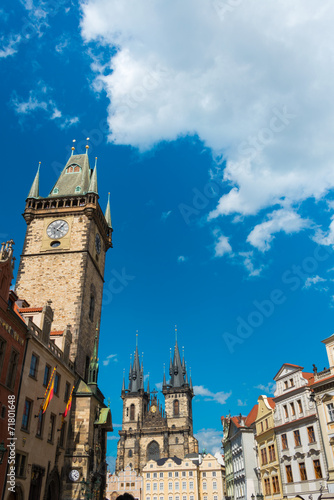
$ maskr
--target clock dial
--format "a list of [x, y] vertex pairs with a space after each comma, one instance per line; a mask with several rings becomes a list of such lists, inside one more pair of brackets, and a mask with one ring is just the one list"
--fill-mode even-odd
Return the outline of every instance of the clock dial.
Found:
[[69, 229], [69, 226], [67, 222], [63, 220], [56, 220], [49, 224], [49, 225], [47, 229], [47, 234], [50, 238], [54, 239], [58, 239], [61, 238], [66, 235]]
[[101, 239], [99, 234], [97, 232], [95, 239], [95, 245], [97, 253], [100, 254], [101, 250]]
[[157, 408], [155, 407], [157, 406], [153, 405], [151, 407], [151, 412], [154, 413], [155, 413]]
[[74, 469], [72, 469], [69, 474], [69, 477], [71, 481], [78, 481], [78, 480], [80, 476], [80, 474], [78, 470]]

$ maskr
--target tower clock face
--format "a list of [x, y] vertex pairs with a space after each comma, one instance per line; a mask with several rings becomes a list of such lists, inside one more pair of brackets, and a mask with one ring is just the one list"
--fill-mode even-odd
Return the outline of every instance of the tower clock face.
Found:
[[156, 413], [157, 408], [155, 407], [157, 406], [153, 405], [151, 407], [151, 411], [152, 413]]
[[101, 250], [101, 239], [99, 234], [97, 232], [95, 239], [95, 245], [97, 253], [100, 254]]
[[74, 482], [78, 481], [78, 480], [80, 476], [80, 474], [78, 470], [74, 469], [72, 469], [69, 474], [69, 476], [70, 480]]
[[61, 238], [66, 235], [69, 229], [69, 226], [67, 222], [63, 220], [56, 220], [49, 224], [49, 225], [47, 229], [47, 234], [50, 238], [54, 239], [58, 239]]

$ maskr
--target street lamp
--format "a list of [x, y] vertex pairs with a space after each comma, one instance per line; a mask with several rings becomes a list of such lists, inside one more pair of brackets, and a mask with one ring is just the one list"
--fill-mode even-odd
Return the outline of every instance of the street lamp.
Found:
[[255, 497], [254, 492], [251, 496], [251, 500], [255, 500]]

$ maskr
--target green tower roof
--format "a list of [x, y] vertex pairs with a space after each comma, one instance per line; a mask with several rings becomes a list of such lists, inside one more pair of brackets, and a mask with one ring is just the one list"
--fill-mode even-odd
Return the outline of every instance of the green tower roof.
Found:
[[39, 198], [39, 174], [41, 161], [39, 164], [37, 172], [34, 180], [27, 198]]
[[89, 190], [91, 178], [91, 171], [89, 163], [88, 154], [81, 154], [77, 155], [72, 155], [69, 159], [48, 197], [61, 196], [69, 196], [86, 194]]

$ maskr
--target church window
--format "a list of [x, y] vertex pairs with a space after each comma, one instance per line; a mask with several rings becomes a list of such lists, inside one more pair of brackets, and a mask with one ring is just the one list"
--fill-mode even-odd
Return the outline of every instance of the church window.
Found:
[[178, 416], [179, 414], [179, 402], [180, 401], [176, 400], [173, 402], [174, 416]]
[[90, 299], [89, 316], [89, 318], [92, 322], [94, 318], [95, 302], [95, 298], [94, 294], [91, 294]]
[[126, 415], [128, 418], [129, 414], [129, 409], [127, 406], [126, 411]]
[[130, 419], [131, 421], [135, 420], [135, 405], [133, 404], [131, 404], [130, 409]]
[[158, 443], [155, 441], [153, 441], [148, 445], [147, 450], [147, 460], [158, 460], [160, 457], [160, 451]]
[[131, 459], [132, 455], [132, 451], [131, 448], [128, 452], [128, 457], [130, 457]]

